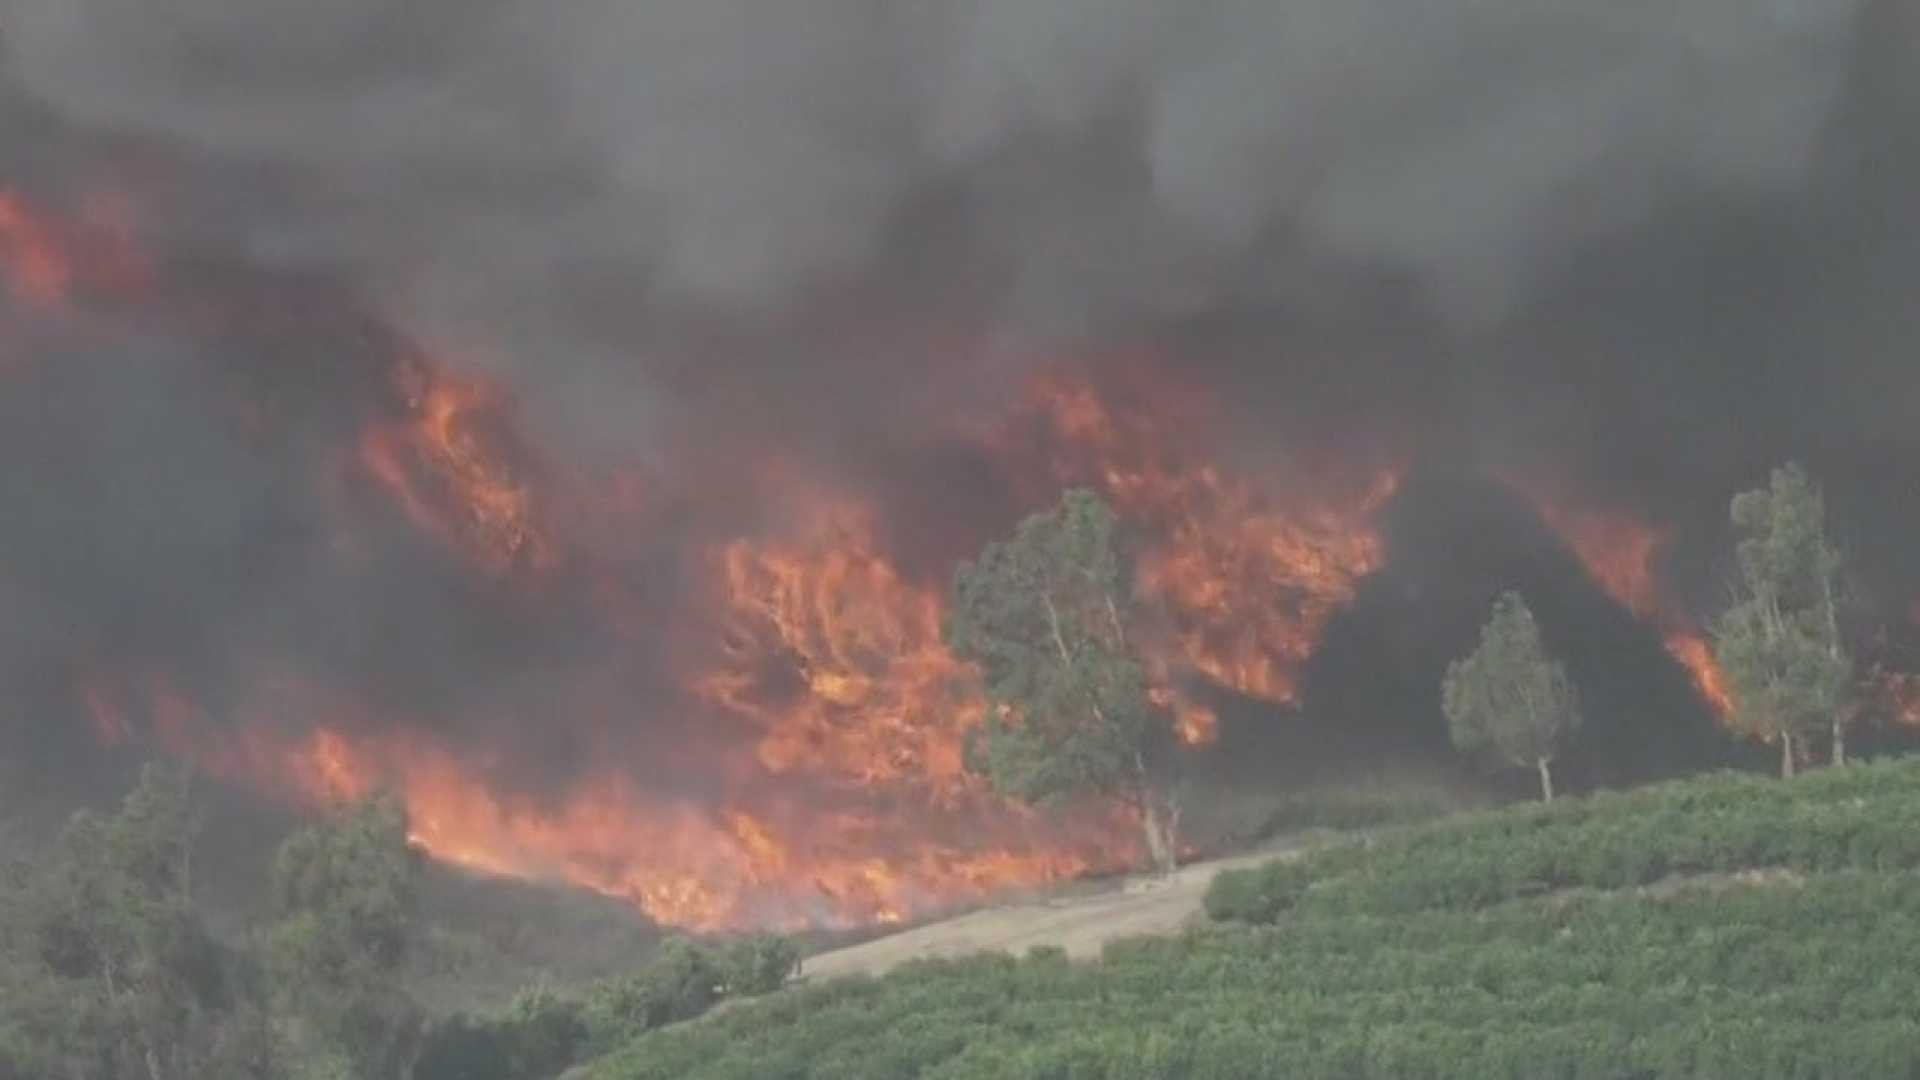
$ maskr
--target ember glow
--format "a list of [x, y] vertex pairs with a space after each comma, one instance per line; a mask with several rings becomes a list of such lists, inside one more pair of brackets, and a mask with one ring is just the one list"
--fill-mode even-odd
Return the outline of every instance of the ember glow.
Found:
[[140, 283], [149, 269], [146, 258], [134, 243], [126, 203], [118, 197], [97, 194], [84, 198], [77, 210], [69, 214], [53, 210], [14, 190], [0, 187], [0, 274], [11, 297], [28, 308], [45, 312], [74, 300], [76, 291], [126, 290]]
[[59, 233], [57, 224], [40, 216], [16, 193], [0, 189], [0, 260], [12, 294], [36, 306], [51, 306], [66, 300], [73, 275], [66, 243]]

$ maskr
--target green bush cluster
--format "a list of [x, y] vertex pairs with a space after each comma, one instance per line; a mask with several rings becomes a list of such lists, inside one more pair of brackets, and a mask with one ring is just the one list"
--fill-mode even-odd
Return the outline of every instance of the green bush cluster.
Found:
[[1396, 914], [1438, 909], [1465, 910], [1568, 889], [1625, 889], [1675, 877], [1767, 868], [1812, 871], [1920, 869], [1920, 763], [1886, 762], [1838, 771], [1822, 771], [1787, 784], [1749, 775], [1728, 774], [1577, 800], [1473, 814], [1388, 836], [1365, 847], [1347, 845], [1216, 877], [1205, 900], [1208, 914], [1215, 919], [1266, 924], [1289, 912]]
[[667, 940], [647, 963], [631, 972], [599, 982], [578, 997], [563, 997], [543, 985], [524, 991], [502, 1015], [487, 1017], [454, 1015], [431, 1029], [413, 1072], [413, 1080], [543, 1080], [557, 1075], [575, 1063], [662, 1027], [702, 1015], [722, 1000], [762, 996], [784, 986], [800, 968], [800, 949], [790, 938], [760, 933], [712, 943], [677, 937]]

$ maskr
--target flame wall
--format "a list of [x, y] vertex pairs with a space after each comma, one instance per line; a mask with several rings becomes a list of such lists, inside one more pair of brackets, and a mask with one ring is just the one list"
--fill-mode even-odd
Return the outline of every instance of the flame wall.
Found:
[[1909, 3], [1842, 2], [1790, 15], [1705, 0], [1656, 25], [1448, 3], [1409, 24], [1377, 4], [1305, 4], [1285, 21], [1245, 5], [1123, 3], [1089, 24], [1075, 0], [931, 7], [882, 20], [835, 0], [746, 14], [729, 4], [590, 5], [568, 16], [506, 0], [455, 17], [440, 5], [178, 5], [162, 33], [127, 35], [108, 0], [8, 0], [0, 106], [0, 701], [8, 762], [61, 778], [114, 748], [163, 748], [305, 804], [400, 788], [430, 849], [472, 867], [580, 882], [688, 926], [876, 921], [1136, 859], [1125, 817], [1096, 804], [1047, 821], [995, 799], [959, 769], [959, 745], [983, 706], [938, 637], [945, 584], [958, 561], [1072, 484], [1101, 489], [1136, 535], [1153, 680], [1198, 763], [1278, 786], [1394, 751], [1448, 761], [1433, 689], [1501, 587], [1525, 588], [1595, 713], [1569, 779], [1633, 780], [1714, 754], [1716, 690], [1701, 633], [1725, 580], [1725, 500], [1791, 455], [1826, 479], [1866, 621], [1900, 625], [1915, 594], [1920, 392], [1906, 282], [1919, 262]]

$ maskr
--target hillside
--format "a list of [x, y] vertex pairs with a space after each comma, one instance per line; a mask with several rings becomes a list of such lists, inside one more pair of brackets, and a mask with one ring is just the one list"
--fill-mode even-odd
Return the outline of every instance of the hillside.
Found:
[[887, 975], [820, 980], [719, 1016], [646, 1035], [579, 1073], [588, 1080], [779, 1077], [891, 1078], [1418, 1077], [1911, 1077], [1920, 1066], [1920, 1023], [1912, 1015], [1920, 977], [1920, 762], [1896, 762], [1816, 774], [1788, 783], [1730, 774], [1581, 800], [1476, 814], [1215, 879], [1206, 907], [1219, 921], [1180, 935], [1113, 940], [1094, 963], [1077, 964], [1059, 950], [911, 962]]

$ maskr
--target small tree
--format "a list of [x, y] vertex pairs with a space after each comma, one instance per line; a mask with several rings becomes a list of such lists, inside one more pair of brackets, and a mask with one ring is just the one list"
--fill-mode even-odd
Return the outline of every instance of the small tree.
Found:
[[418, 1047], [420, 1012], [398, 983], [415, 914], [419, 856], [409, 844], [405, 810], [396, 803], [384, 798], [370, 800], [328, 822], [298, 831], [281, 846], [273, 867], [273, 891], [282, 920], [273, 928], [269, 953], [276, 985], [291, 1013], [302, 1020], [301, 1037], [311, 1057], [341, 1060], [359, 1080], [384, 1080], [406, 1076]]
[[1845, 763], [1845, 726], [1855, 713], [1850, 704], [1853, 664], [1841, 638], [1836, 598], [1842, 559], [1826, 538], [1824, 502], [1818, 489], [1796, 464], [1773, 472], [1769, 487], [1740, 494], [1732, 501], [1731, 519], [1741, 537], [1736, 550], [1739, 571], [1734, 600], [1715, 627], [1715, 655], [1725, 671], [1734, 702], [1733, 722], [1742, 732], [1782, 745], [1782, 776], [1793, 776], [1797, 749], [1822, 729], [1832, 731], [1834, 763]]
[[186, 771], [150, 765], [116, 813], [77, 812], [43, 860], [9, 867], [0, 887], [0, 1057], [23, 1075], [161, 1079], [204, 1076], [262, 1078], [280, 1075], [265, 1012], [253, 999], [247, 965], [213, 939], [192, 900], [192, 863], [199, 818]]
[[1544, 802], [1554, 799], [1551, 766], [1561, 748], [1582, 722], [1576, 694], [1563, 665], [1546, 654], [1532, 613], [1518, 594], [1509, 590], [1498, 598], [1475, 651], [1450, 665], [1443, 681], [1443, 706], [1454, 746], [1468, 752], [1489, 750], [1513, 766], [1536, 768]]
[[1173, 870], [1177, 853], [1177, 813], [1166, 773], [1173, 741], [1170, 717], [1151, 702], [1143, 669], [1128, 635], [1136, 607], [1131, 574], [1113, 511], [1092, 491], [1069, 491], [1055, 510], [1025, 519], [1009, 540], [993, 544], [957, 572], [945, 636], [956, 655], [980, 668], [991, 707], [987, 722], [969, 736], [967, 765], [1007, 795], [1040, 805], [1079, 795], [1119, 796], [1137, 809], [1154, 866], [1163, 873]]

